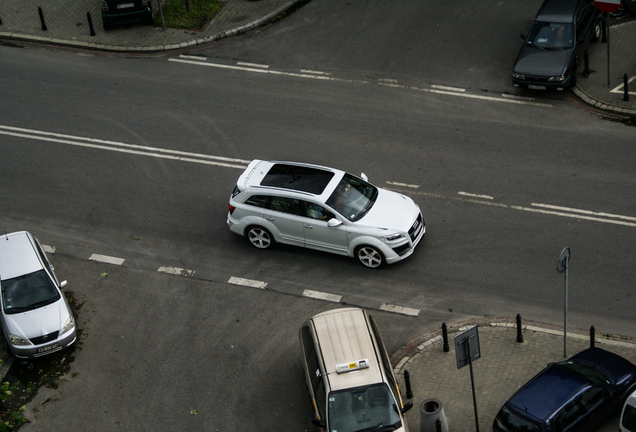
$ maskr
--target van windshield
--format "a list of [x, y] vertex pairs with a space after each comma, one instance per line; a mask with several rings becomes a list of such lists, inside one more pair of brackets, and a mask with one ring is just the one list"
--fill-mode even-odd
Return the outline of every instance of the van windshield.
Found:
[[397, 404], [386, 384], [381, 383], [372, 385], [330, 393], [328, 399], [328, 429], [332, 432], [392, 431], [401, 427], [401, 421]]

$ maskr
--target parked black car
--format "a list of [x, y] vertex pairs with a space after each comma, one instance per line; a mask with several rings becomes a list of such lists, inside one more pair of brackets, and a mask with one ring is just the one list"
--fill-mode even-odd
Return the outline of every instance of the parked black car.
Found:
[[102, 18], [104, 30], [109, 30], [115, 25], [120, 25], [140, 22], [144, 22], [152, 25], [154, 22], [151, 3], [151, 0], [102, 0]]
[[569, 432], [592, 431], [604, 420], [620, 408], [624, 399], [636, 386], [636, 366], [618, 355], [599, 348], [589, 348], [565, 361], [551, 364], [538, 374], [522, 387], [506, 402], [497, 415], [493, 423], [493, 431], [498, 432]]
[[602, 29], [601, 22], [602, 13], [594, 4], [592, 0], [545, 0], [535, 18], [527, 36], [521, 35], [525, 42], [515, 62], [512, 77], [513, 86], [539, 90], [554, 89], [563, 90], [575, 84], [577, 70], [584, 64], [584, 52], [592, 41], [596, 40], [600, 37]]

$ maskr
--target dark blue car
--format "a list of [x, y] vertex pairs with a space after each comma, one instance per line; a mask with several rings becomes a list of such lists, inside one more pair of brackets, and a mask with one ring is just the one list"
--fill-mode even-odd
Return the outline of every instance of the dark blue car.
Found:
[[141, 22], [152, 25], [154, 23], [151, 0], [102, 0], [102, 18], [104, 30], [109, 30], [115, 25], [121, 25]]
[[551, 364], [533, 378], [514, 394], [499, 411], [493, 423], [493, 431], [498, 432], [559, 432], [592, 431], [605, 419], [620, 408], [624, 396], [636, 387], [636, 366], [624, 358], [600, 348], [589, 348], [565, 361]]

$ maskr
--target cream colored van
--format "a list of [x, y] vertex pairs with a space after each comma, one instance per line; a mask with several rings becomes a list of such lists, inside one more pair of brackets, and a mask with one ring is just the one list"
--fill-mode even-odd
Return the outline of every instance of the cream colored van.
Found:
[[390, 362], [379, 333], [375, 319], [362, 309], [354, 308], [342, 308], [321, 313], [306, 321], [299, 332], [306, 382], [313, 404], [315, 413], [314, 424], [331, 432], [351, 432], [363, 430], [400, 431], [409, 431], [403, 415], [412, 407], [412, 403], [403, 404], [400, 392]]
[[626, 398], [621, 414], [619, 428], [619, 432], [636, 432], [636, 390], [629, 394]]

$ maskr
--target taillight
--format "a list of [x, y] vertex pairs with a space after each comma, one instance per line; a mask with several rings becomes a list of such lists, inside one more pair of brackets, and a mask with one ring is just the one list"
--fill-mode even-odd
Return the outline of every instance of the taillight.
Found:
[[233, 212], [235, 209], [235, 207], [231, 205], [229, 205], [229, 213], [232, 214], [233, 214]]
[[109, 10], [108, 5], [106, 1], [103, 1], [102, 4], [102, 9], [105, 13], [106, 12]]
[[143, 6], [149, 6], [147, 5], [151, 2], [148, 0], [143, 0], [142, 3]]

